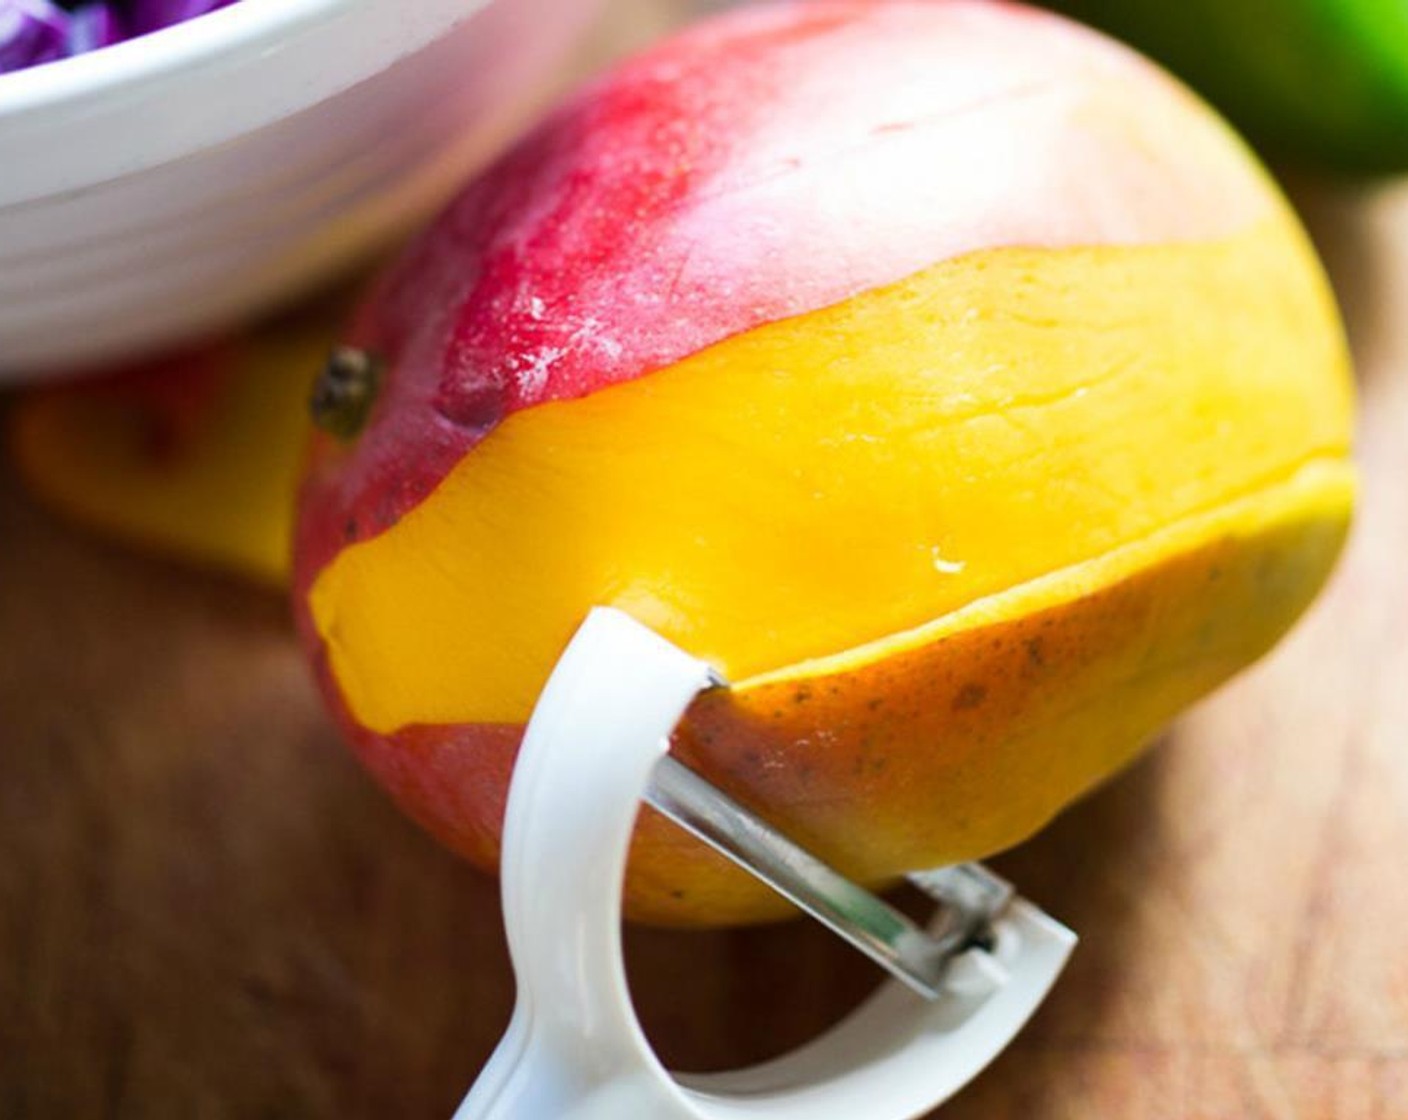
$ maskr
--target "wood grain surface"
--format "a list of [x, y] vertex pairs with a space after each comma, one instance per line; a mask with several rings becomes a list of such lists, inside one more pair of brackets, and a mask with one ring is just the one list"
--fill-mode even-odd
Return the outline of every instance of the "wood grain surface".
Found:
[[[0, 1118], [447, 1118], [505, 1026], [512, 995], [494, 884], [454, 861], [396, 814], [342, 749], [314, 699], [278, 597], [123, 551], [57, 522], [25, 498], [7, 470], [0, 472]], [[1361, 370], [1363, 503], [1349, 552], [1327, 596], [1274, 656], [1188, 716], [1133, 769], [996, 865], [1084, 939], [1054, 996], [1011, 1050], [942, 1113], [946, 1120], [1401, 1120], [1408, 1117], [1408, 190], [1301, 192], [1347, 308]], [[809, 923], [699, 935], [629, 930], [629, 962], [639, 1009], [662, 1056], [684, 1068], [727, 1068], [789, 1047], [832, 1021], [877, 982], [871, 968]], [[619, 7], [614, 42], [655, 32], [678, 13], [644, 1]]]

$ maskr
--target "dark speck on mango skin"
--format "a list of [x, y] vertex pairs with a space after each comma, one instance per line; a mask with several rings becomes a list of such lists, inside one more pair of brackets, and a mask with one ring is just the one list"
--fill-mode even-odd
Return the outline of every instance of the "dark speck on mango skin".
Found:
[[979, 706], [986, 698], [988, 690], [986, 686], [977, 682], [969, 682], [961, 687], [955, 695], [952, 704], [953, 711], [961, 711], [970, 710]]

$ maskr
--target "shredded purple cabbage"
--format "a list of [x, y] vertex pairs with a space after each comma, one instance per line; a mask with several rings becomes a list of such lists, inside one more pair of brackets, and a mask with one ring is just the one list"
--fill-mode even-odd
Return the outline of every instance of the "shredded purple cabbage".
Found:
[[95, 3], [74, 10], [70, 17], [68, 38], [69, 54], [85, 53], [122, 40], [127, 36], [117, 17], [107, 4]]
[[0, 73], [54, 60], [67, 55], [68, 14], [45, 0], [0, 0]]
[[236, 0], [0, 0], [0, 74], [68, 57], [156, 31], [232, 4]]
[[137, 36], [199, 16], [229, 4], [230, 0], [135, 0], [128, 5], [130, 12], [130, 36]]

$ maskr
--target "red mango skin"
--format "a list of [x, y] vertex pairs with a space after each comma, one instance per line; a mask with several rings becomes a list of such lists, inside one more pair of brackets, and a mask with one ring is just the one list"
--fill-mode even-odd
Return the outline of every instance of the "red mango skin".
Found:
[[[1133, 53], [1061, 18], [1011, 4], [819, 2], [746, 8], [684, 33], [620, 67], [563, 107], [465, 191], [369, 293], [344, 341], [384, 357], [387, 373], [367, 426], [351, 444], [315, 437], [296, 536], [294, 607], [322, 687], [361, 760], [406, 811], [452, 848], [483, 866], [495, 865], [506, 789], [522, 728], [516, 725], [411, 726], [383, 736], [358, 725], [342, 702], [305, 603], [310, 585], [340, 549], [381, 532], [426, 497], [453, 466], [514, 410], [581, 396], [658, 370], [733, 335], [844, 300], [969, 251], [995, 247], [1149, 243], [1210, 238], [1237, 231], [1265, 213], [1264, 187], [1217, 124], [1184, 111], [1190, 95]], [[1162, 107], [1185, 134], [1147, 145], [1151, 115]]]
[[361, 764], [389, 794], [400, 809], [448, 848], [482, 869], [496, 869], [510, 780], [524, 728], [518, 724], [414, 725], [383, 737], [359, 725], [346, 708], [322, 651], [314, 656], [314, 674], [331, 711]]

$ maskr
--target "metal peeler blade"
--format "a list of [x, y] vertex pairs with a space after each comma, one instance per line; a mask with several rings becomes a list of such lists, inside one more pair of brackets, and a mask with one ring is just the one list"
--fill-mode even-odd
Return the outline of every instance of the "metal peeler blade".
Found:
[[983, 939], [991, 923], [1004, 911], [1015, 895], [1010, 884], [976, 863], [910, 873], [908, 880], [942, 906], [947, 919], [937, 932], [927, 931], [875, 894], [850, 880], [668, 754], [656, 762], [644, 801], [792, 901], [920, 995], [933, 1001], [942, 995], [948, 962]]

